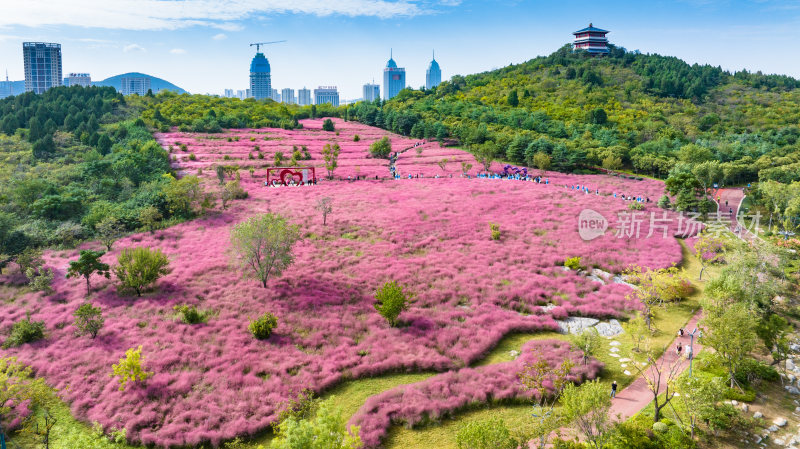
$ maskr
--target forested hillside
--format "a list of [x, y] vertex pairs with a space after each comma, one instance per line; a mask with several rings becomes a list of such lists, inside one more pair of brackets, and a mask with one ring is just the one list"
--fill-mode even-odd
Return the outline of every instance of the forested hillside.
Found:
[[625, 167], [641, 173], [666, 179], [672, 170], [685, 171], [707, 161], [719, 161], [719, 183], [738, 184], [768, 179], [786, 182], [800, 178], [800, 154], [797, 150], [800, 133], [800, 81], [789, 77], [738, 72], [732, 74], [711, 66], [690, 65], [676, 58], [627, 52], [615, 47], [607, 58], [592, 58], [581, 52], [574, 53], [567, 45], [549, 56], [485, 73], [455, 77], [430, 91], [405, 90], [382, 106], [378, 103], [361, 103], [348, 112], [360, 121], [419, 138], [454, 138], [475, 153], [514, 163], [534, 165], [533, 155], [541, 152], [551, 156], [553, 169], [576, 172], [596, 165], [614, 169]]

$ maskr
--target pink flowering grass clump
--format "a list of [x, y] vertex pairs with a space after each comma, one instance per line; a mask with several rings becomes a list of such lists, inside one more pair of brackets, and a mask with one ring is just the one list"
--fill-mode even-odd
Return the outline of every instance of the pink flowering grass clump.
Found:
[[[662, 268], [681, 261], [681, 248], [673, 236], [645, 238], [650, 223], [641, 223], [641, 238], [614, 236], [615, 215], [626, 210], [626, 202], [606, 195], [588, 195], [567, 190], [561, 185], [501, 180], [454, 178], [346, 182], [326, 181], [315, 186], [266, 188], [261, 179], [241, 176], [250, 198], [233, 202], [229, 208], [152, 234], [135, 234], [120, 240], [102, 260], [113, 265], [121, 249], [138, 246], [160, 248], [169, 258], [173, 270], [140, 298], [118, 294], [115, 279], [93, 278], [92, 304], [101, 308], [106, 323], [95, 340], [75, 335], [72, 313], [84, 302], [86, 283], [65, 277], [69, 261], [77, 259], [78, 250], [46, 252], [46, 265], [55, 271], [52, 296], [29, 292], [0, 308], [0, 334], [30, 311], [32, 320], [46, 322], [47, 339], [7, 350], [57, 389], [79, 419], [109, 428], [126, 429], [129, 440], [161, 447], [219, 443], [237, 436], [255, 435], [276, 420], [281, 405], [305, 388], [321, 393], [344, 380], [392, 372], [443, 371], [452, 384], [461, 384], [491, 368], [461, 369], [480, 360], [508, 333], [557, 330], [556, 320], [570, 316], [621, 317], [641, 306], [627, 299], [628, 287], [609, 281], [603, 284], [562, 266], [566, 258], [582, 256], [582, 265], [617, 273], [632, 265]], [[265, 211], [280, 214], [301, 228], [303, 238], [294, 248], [295, 263], [265, 289], [230, 266], [229, 236], [232, 225]], [[392, 328], [373, 308], [375, 289], [392, 279], [414, 295], [409, 308], [399, 316], [400, 326]], [[110, 370], [128, 350], [141, 345], [144, 369], [155, 374], [142, 384], [120, 389]], [[607, 234], [586, 242], [578, 236], [578, 215], [588, 207], [610, 219]], [[474, 396], [459, 393], [453, 407], [488, 398], [517, 396], [516, 386], [499, 381]], [[269, 311], [278, 317], [278, 326], [267, 340], [255, 340], [247, 329], [248, 322]], [[368, 143], [386, 132], [354, 123], [336, 122], [343, 142], [357, 133]], [[213, 312], [205, 324], [184, 325], [173, 308], [184, 304]], [[331, 197], [334, 205], [326, 227], [314, 206], [321, 197]], [[582, 177], [609, 192], [619, 186], [605, 186], [608, 177]], [[320, 133], [321, 121], [306, 121], [302, 133]], [[491, 239], [489, 222], [499, 225], [499, 240]], [[317, 143], [336, 137], [332, 132]], [[82, 249], [101, 247], [95, 242]], [[410, 140], [392, 137], [405, 145]], [[411, 413], [400, 418], [414, 420]]]
[[434, 376], [421, 382], [400, 386], [371, 397], [351, 419], [350, 424], [360, 426], [360, 434], [365, 448], [378, 448], [391, 425], [400, 423], [410, 428], [422, 422], [437, 421], [457, 411], [480, 404], [521, 400], [529, 400], [544, 393], [526, 390], [518, 380], [518, 374], [529, 364], [542, 357], [555, 369], [566, 359], [570, 359], [574, 365], [570, 372], [569, 379], [576, 383], [595, 378], [602, 368], [602, 363], [592, 358], [584, 365], [581, 351], [571, 350], [569, 342], [557, 340], [535, 340], [523, 345], [520, 355], [513, 361], [472, 368], [465, 368]]

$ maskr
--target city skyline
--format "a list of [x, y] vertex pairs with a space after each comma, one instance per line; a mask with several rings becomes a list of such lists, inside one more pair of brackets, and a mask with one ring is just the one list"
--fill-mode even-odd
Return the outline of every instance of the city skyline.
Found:
[[[772, 44], [792, 37], [800, 20], [800, 7], [786, 0], [749, 1], [739, 0], [684, 0], [668, 3], [648, 3], [632, 8], [630, 2], [610, 0], [601, 4], [578, 0], [568, 5], [560, 3], [450, 1], [397, 1], [355, 0], [337, 5], [302, 1], [288, 8], [283, 2], [265, 1], [258, 7], [242, 0], [230, 0], [223, 8], [213, 2], [184, 0], [178, 13], [159, 0], [147, 0], [148, 8], [130, 8], [130, 1], [125, 0], [98, 8], [99, 1], [81, 0], [81, 14], [70, 13], [76, 6], [53, 5], [41, 0], [30, 0], [12, 8], [0, 20], [0, 72], [8, 71], [11, 80], [24, 79], [20, 47], [23, 41], [60, 42], [63, 54], [63, 72], [91, 73], [94, 80], [128, 72], [141, 72], [162, 78], [194, 93], [224, 94], [224, 89], [245, 89], [250, 83], [244, 67], [255, 55], [250, 42], [285, 39], [288, 43], [263, 49], [272, 66], [272, 85], [279, 88], [326, 85], [338, 85], [343, 99], [361, 98], [364, 79], [380, 78], [389, 47], [407, 71], [407, 87], [425, 86], [425, 74], [433, 48], [443, 69], [442, 80], [498, 68], [550, 53], [572, 40], [572, 32], [591, 22], [611, 32], [610, 43], [632, 50], [676, 56], [690, 63], [718, 65], [729, 71], [745, 69], [800, 77], [800, 62]], [[324, 77], [317, 70], [326, 66]]]

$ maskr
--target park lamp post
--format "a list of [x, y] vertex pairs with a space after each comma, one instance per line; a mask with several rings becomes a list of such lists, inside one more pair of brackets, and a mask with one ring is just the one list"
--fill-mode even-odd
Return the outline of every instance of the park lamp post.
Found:
[[[688, 352], [688, 356], [690, 364], [689, 369], [689, 373], [690, 379], [692, 376], [692, 368], [694, 356], [693, 346], [694, 338], [695, 334], [699, 331], [696, 327], [692, 332], [688, 334], [690, 337], [690, 343]], [[702, 332], [701, 331], [698, 337], [702, 336]]]

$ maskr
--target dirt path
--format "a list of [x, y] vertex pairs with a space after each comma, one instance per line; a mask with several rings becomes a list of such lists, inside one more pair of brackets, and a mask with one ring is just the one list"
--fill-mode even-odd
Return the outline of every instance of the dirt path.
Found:
[[[620, 391], [612, 401], [612, 406], [610, 412], [611, 416], [617, 417], [619, 414], [619, 420], [624, 421], [641, 411], [653, 400], [653, 395], [649, 388], [645, 377], [640, 376], [626, 388]], [[667, 370], [674, 363], [678, 357], [675, 350], [678, 340], [686, 347], [690, 344], [690, 337], [686, 335], [672, 341], [659, 361], [660, 365], [664, 367], [662, 372]], [[684, 328], [688, 333], [696, 328], [703, 311], [698, 311], [689, 321]], [[693, 348], [695, 357], [703, 348], [695, 338]], [[689, 367], [689, 363], [684, 356], [679, 368], [680, 373]], [[660, 393], [664, 392], [667, 381], [665, 374], [660, 381]]]

